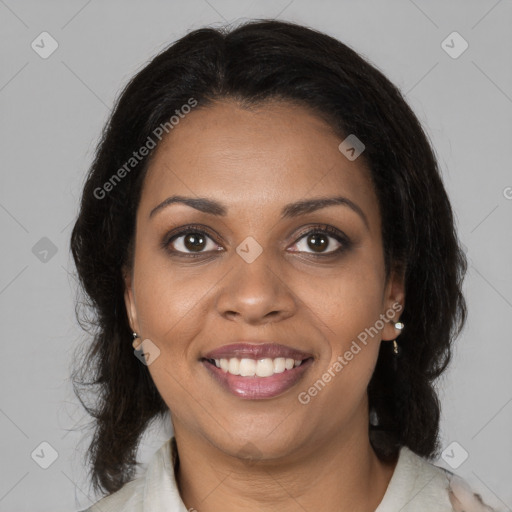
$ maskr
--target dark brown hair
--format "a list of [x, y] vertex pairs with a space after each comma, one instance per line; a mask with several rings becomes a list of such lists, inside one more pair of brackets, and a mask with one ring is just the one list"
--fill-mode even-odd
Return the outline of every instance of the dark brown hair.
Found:
[[[124, 302], [123, 266], [131, 263], [135, 218], [149, 155], [106, 190], [105, 184], [132, 157], [133, 151], [143, 146], [155, 130], [193, 97], [203, 109], [214, 101], [230, 98], [248, 106], [275, 99], [302, 104], [326, 119], [341, 138], [353, 133], [366, 145], [363, 157], [370, 170], [380, 209], [386, 271], [397, 268], [405, 271], [406, 304], [401, 319], [406, 326], [399, 339], [401, 350], [397, 371], [393, 371], [391, 345], [383, 343], [368, 391], [370, 409], [378, 419], [378, 425], [369, 425], [370, 440], [381, 458], [393, 457], [403, 444], [421, 456], [432, 457], [438, 448], [439, 404], [433, 383], [450, 361], [452, 340], [461, 330], [467, 313], [460, 288], [467, 264], [457, 239], [452, 212], [431, 146], [418, 120], [396, 87], [377, 69], [343, 43], [317, 31], [291, 23], [263, 20], [246, 23], [233, 29], [205, 28], [193, 31], [160, 53], [131, 80], [120, 96], [102, 136], [84, 187], [79, 214], [71, 236], [71, 248], [84, 296], [85, 309], [77, 309], [79, 321], [93, 334], [85, 358], [78, 358], [73, 376], [75, 391], [94, 420], [94, 434], [89, 451], [93, 487], [112, 493], [133, 477], [139, 440], [150, 422], [168, 411], [146, 368], [132, 353], [130, 328]], [[93, 396], [93, 404], [86, 404], [85, 396]]]

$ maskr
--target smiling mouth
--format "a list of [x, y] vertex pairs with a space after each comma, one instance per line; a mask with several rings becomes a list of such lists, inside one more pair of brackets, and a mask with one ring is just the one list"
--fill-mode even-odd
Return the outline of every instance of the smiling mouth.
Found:
[[218, 359], [206, 358], [202, 359], [224, 372], [235, 376], [250, 377], [261, 377], [263, 378], [290, 371], [300, 366], [313, 357], [302, 359], [296, 359], [280, 357], [276, 358], [262, 358], [258, 359], [246, 358], [222, 358]]
[[302, 380], [305, 374], [313, 366], [314, 358], [310, 357], [295, 360], [290, 358], [238, 358], [232, 357], [219, 359], [203, 358], [200, 361], [211, 376], [214, 382], [218, 383], [222, 389], [230, 394], [242, 399], [251, 400], [271, 399], [277, 397], [290, 390]]
[[281, 395], [295, 386], [303, 379], [306, 372], [314, 365], [314, 354], [290, 346], [272, 342], [258, 342], [254, 340], [242, 340], [235, 343], [222, 346], [202, 355], [199, 361], [215, 383], [219, 384], [220, 388], [215, 387], [239, 398], [253, 400], [270, 399]]

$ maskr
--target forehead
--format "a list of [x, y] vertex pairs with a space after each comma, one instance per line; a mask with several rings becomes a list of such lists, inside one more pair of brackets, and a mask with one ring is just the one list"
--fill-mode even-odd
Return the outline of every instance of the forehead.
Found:
[[[307, 108], [283, 102], [267, 103], [252, 109], [242, 108], [233, 101], [223, 101], [204, 108], [199, 108], [186, 115], [161, 142], [150, 163], [143, 187], [140, 209], [149, 212], [151, 208], [171, 195], [177, 194], [191, 196], [211, 197], [229, 205], [234, 211], [248, 205], [256, 209], [264, 206], [269, 208], [309, 197], [344, 195], [367, 210], [375, 209], [376, 200], [368, 169], [362, 157], [349, 161], [338, 149], [341, 139], [326, 122]], [[369, 218], [373, 212], [367, 211]]]

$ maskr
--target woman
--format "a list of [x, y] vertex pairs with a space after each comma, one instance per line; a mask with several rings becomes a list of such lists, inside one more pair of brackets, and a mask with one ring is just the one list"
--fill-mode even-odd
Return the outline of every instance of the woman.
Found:
[[[90, 374], [98, 401], [87, 409], [95, 419], [95, 433], [89, 450], [94, 488], [110, 494], [88, 510], [117, 511], [319, 510], [408, 511], [492, 510], [452, 474], [426, 461], [438, 452], [439, 403], [432, 384], [449, 363], [451, 343], [464, 324], [466, 312], [461, 286], [466, 264], [455, 233], [452, 212], [431, 147], [416, 117], [393, 85], [382, 74], [341, 42], [306, 27], [274, 21], [257, 21], [229, 31], [204, 29], [193, 31], [152, 60], [124, 89], [105, 131], [86, 182], [71, 245], [80, 280], [97, 318], [94, 339], [86, 363], [75, 375], [79, 397]], [[148, 424], [170, 411], [174, 435], [152, 458], [144, 475], [134, 479], [137, 446]]]

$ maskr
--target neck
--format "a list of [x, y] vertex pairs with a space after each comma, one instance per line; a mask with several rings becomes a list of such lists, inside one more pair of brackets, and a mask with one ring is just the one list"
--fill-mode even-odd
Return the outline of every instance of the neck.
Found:
[[271, 511], [290, 512], [300, 510], [321, 510], [325, 512], [347, 510], [362, 512], [373, 512], [383, 498], [397, 462], [385, 464], [378, 458], [370, 444], [368, 435], [357, 434], [347, 437], [346, 432], [335, 436], [318, 436], [285, 458], [249, 461], [227, 454], [203, 438], [181, 428], [175, 424], [175, 435], [179, 451], [180, 463], [177, 477], [180, 493], [187, 509], [202, 512], [225, 512], [230, 510], [257, 511]]

